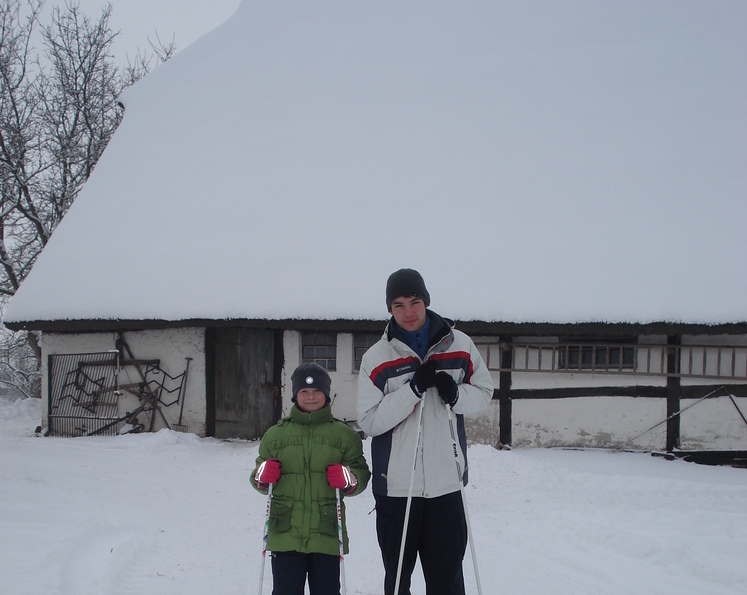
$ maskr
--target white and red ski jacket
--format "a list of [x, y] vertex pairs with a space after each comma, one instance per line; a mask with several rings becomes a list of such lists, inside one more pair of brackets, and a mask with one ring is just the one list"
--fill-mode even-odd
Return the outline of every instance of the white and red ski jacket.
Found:
[[[433, 360], [438, 371], [447, 371], [457, 382], [459, 397], [453, 408], [453, 425], [456, 436], [452, 436], [447, 407], [439, 396], [435, 387], [427, 390], [423, 396], [423, 411], [421, 444], [415, 466], [413, 484], [413, 497], [433, 498], [460, 490], [460, 480], [456, 465], [457, 459], [467, 485], [466, 437], [463, 415], [481, 412], [492, 399], [494, 387], [491, 376], [472, 340], [464, 333], [453, 328], [453, 323], [428, 310], [431, 327], [430, 347], [424, 360], [394, 334], [389, 323], [382, 338], [364, 354], [358, 381], [357, 407], [358, 425], [371, 437], [372, 489], [376, 495], [403, 497], [408, 495], [417, 435], [418, 414], [416, 407], [420, 401], [411, 388], [409, 382], [417, 368], [426, 360]], [[456, 439], [458, 452], [455, 461], [454, 440]]]

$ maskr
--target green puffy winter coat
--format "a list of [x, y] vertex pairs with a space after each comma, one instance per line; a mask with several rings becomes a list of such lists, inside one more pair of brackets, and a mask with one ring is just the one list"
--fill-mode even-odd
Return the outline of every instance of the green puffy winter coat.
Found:
[[[252, 485], [265, 495], [268, 491], [260, 489], [255, 482], [255, 475], [260, 464], [267, 459], [275, 458], [280, 460], [282, 467], [280, 479], [273, 487], [267, 544], [269, 551], [293, 551], [339, 555], [339, 545], [335, 490], [328, 485], [326, 472], [327, 466], [336, 462], [349, 467], [358, 480], [353, 496], [365, 490], [371, 474], [364, 458], [361, 437], [345, 423], [334, 418], [329, 405], [310, 413], [303, 412], [294, 405], [289, 416], [282, 419], [265, 433], [261, 441], [255, 468], [251, 476]], [[345, 506], [341, 503], [344, 553], [348, 553], [348, 542], [345, 518]]]

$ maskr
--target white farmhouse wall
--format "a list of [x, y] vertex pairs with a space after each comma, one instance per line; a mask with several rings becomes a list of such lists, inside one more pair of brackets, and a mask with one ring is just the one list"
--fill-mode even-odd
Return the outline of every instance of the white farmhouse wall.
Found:
[[283, 350], [284, 360], [283, 364], [281, 393], [282, 411], [281, 418], [288, 415], [292, 406], [292, 389], [291, 376], [296, 367], [300, 364], [301, 354], [301, 334], [296, 331], [285, 331], [283, 334]]
[[[666, 399], [616, 396], [545, 399], [517, 399], [512, 402], [512, 442], [514, 446], [618, 447], [624, 444], [629, 448], [653, 450], [666, 448]], [[747, 426], [739, 413], [747, 414], [747, 399], [735, 397], [734, 401], [722, 393], [698, 402], [699, 397], [681, 400], [680, 445], [682, 449], [747, 449]], [[650, 351], [650, 361], [638, 361], [635, 370], [609, 375], [582, 373], [549, 374], [552, 362], [550, 358], [537, 362], [536, 351], [530, 353], [531, 361], [524, 362], [522, 353], [515, 363], [516, 367], [539, 368], [548, 372], [512, 372], [512, 389], [555, 389], [602, 386], [611, 387], [666, 386], [666, 376], [645, 374], [661, 368], [663, 351], [657, 348]], [[709, 350], [705, 372], [709, 374], [734, 374], [738, 381], [747, 375], [747, 336], [722, 335], [718, 336], [683, 336], [682, 347], [697, 345], [745, 345], [745, 350], [725, 350], [720, 360], [716, 360], [715, 350]], [[494, 400], [485, 412], [475, 419], [467, 421], [471, 440], [497, 445], [500, 405]], [[500, 348], [497, 344], [482, 344], [479, 349], [493, 371], [499, 367]], [[684, 372], [691, 357], [696, 361], [691, 367], [696, 373], [704, 351], [683, 349], [681, 366]], [[516, 337], [517, 342], [551, 345], [558, 342], [557, 337]], [[666, 345], [667, 336], [638, 336], [638, 345]], [[681, 378], [682, 387], [688, 387], [718, 384], [719, 379], [696, 379]], [[703, 396], [711, 389], [703, 389]]]
[[582, 388], [599, 386], [614, 387], [631, 387], [640, 385], [649, 386], [666, 386], [666, 377], [641, 376], [634, 373], [616, 374], [609, 375], [585, 373], [563, 373], [557, 374], [524, 372], [513, 372], [511, 389], [547, 389]]
[[[177, 329], [138, 331], [125, 333], [125, 340], [137, 359], [159, 359], [161, 368], [173, 377], [185, 372], [186, 357], [191, 357], [186, 389], [182, 423], [188, 426], [190, 432], [204, 436], [206, 416], [205, 349], [204, 328], [183, 328]], [[43, 426], [47, 427], [48, 413], [48, 356], [54, 354], [70, 354], [103, 352], [114, 349], [117, 334], [111, 333], [63, 334], [44, 333], [42, 339], [42, 380]], [[119, 400], [120, 415], [137, 407], [137, 398], [126, 393]], [[132, 367], [124, 367], [119, 378], [119, 384], [141, 381], [137, 371]], [[175, 404], [162, 409], [169, 424], [178, 423], [180, 405]], [[165, 426], [157, 415], [155, 429]]]
[[[473, 443], [487, 444], [498, 447], [500, 440], [500, 406], [497, 399], [493, 399], [481, 413], [476, 415], [465, 416], [465, 425], [468, 442]], [[494, 387], [498, 387], [497, 379], [493, 374]]]
[[727, 395], [719, 395], [699, 402], [695, 399], [681, 399], [681, 424], [680, 431], [681, 435], [680, 448], [684, 450], [747, 450], [747, 425], [740, 415], [737, 406], [742, 413], [747, 416], [747, 398], [734, 397], [734, 403]]
[[[544, 399], [515, 399], [512, 404], [512, 444], [518, 447], [618, 447], [629, 441], [627, 448], [660, 450], [666, 447], [666, 399], [618, 396]], [[125, 337], [135, 356], [142, 359], [158, 358], [163, 368], [173, 376], [183, 373], [187, 357], [191, 357], [183, 421], [191, 432], [204, 436], [206, 416], [205, 355], [204, 328], [184, 328], [180, 329], [127, 332]], [[681, 449], [747, 449], [747, 426], [736, 408], [747, 414], [747, 398], [735, 398], [734, 402], [725, 394], [697, 402], [699, 397], [681, 400]], [[665, 386], [666, 378], [642, 375], [632, 372], [619, 375], [513, 372], [512, 389], [537, 389], [604, 386]], [[356, 405], [358, 374], [354, 369], [353, 334], [337, 333], [337, 371], [331, 371], [333, 415], [350, 423], [357, 420]], [[52, 354], [89, 353], [114, 349], [115, 333], [60, 334], [45, 333], [42, 340], [43, 400], [43, 425], [47, 427], [47, 356]], [[481, 414], [465, 418], [470, 441], [497, 446], [499, 441], [500, 404], [496, 398]], [[301, 332], [286, 330], [283, 334], [284, 364], [281, 377], [282, 415], [287, 415], [291, 407], [291, 374], [301, 361]], [[683, 345], [727, 344], [747, 346], [747, 337], [684, 337]], [[480, 352], [491, 365], [494, 384], [499, 388], [498, 346], [480, 344]], [[163, 409], [169, 423], [176, 423], [179, 413], [178, 405]], [[129, 396], [120, 400], [120, 413], [133, 409], [135, 397]], [[124, 369], [120, 382], [139, 381], [135, 369]], [[715, 385], [718, 381], [682, 379], [683, 386]], [[638, 341], [660, 344], [666, 341], [664, 337], [645, 337]], [[747, 364], [736, 363], [737, 373]], [[635, 438], [656, 424], [655, 428]], [[156, 428], [164, 425], [157, 419]]]
[[[656, 423], [666, 418], [666, 401], [662, 399], [621, 397], [587, 397], [544, 399], [518, 399], [512, 401], [512, 447], [571, 447], [604, 448], [619, 447]], [[466, 421], [469, 441], [499, 446], [499, 428], [500, 404], [494, 399], [480, 415], [467, 417]], [[630, 442], [626, 447], [632, 449], [657, 450], [665, 447], [666, 427], [663, 425]]]
[[[611, 448], [623, 446], [630, 449], [663, 450], [666, 446], [666, 426], [667, 408], [666, 399], [622, 396], [603, 396], [547, 399], [517, 399], [512, 402], [512, 445], [519, 447], [588, 447]], [[728, 397], [718, 397], [701, 402], [681, 415], [681, 447], [691, 449], [747, 449], [747, 426]], [[644, 364], [639, 361], [637, 369], [621, 374], [513, 372], [512, 389], [560, 389], [573, 387], [616, 386], [666, 386], [666, 377], [641, 374]], [[357, 420], [356, 408], [357, 374], [354, 370], [352, 334], [339, 333], [337, 343], [337, 370], [329, 373], [332, 380], [333, 413], [336, 417], [349, 421]], [[499, 440], [500, 405], [496, 398], [480, 415], [468, 416], [465, 420], [470, 441], [498, 446]], [[290, 376], [301, 359], [301, 333], [287, 330], [284, 334], [285, 366], [283, 372], [283, 411], [286, 415], [292, 405]], [[485, 344], [492, 339], [481, 338], [478, 342], [482, 356], [490, 366], [495, 387], [499, 387], [499, 349], [497, 344]], [[724, 336], [720, 337], [685, 337], [682, 344], [716, 344], [747, 345], [747, 337]], [[648, 336], [638, 338], [639, 344], [666, 344], [666, 336]], [[683, 379], [682, 385], [713, 384], [713, 380], [694, 381]], [[735, 399], [741, 410], [747, 413], [747, 399]], [[653, 350], [652, 359], [659, 361], [662, 355]], [[558, 341], [556, 337], [538, 339], [550, 343]], [[683, 409], [694, 400], [682, 399]]]
[[[629, 449], [662, 450], [666, 447], [666, 399], [618, 396], [614, 397], [586, 397], [547, 399], [521, 399], [512, 401], [512, 445], [518, 447], [565, 447], [614, 448], [624, 446]], [[747, 427], [738, 410], [747, 415], [747, 398], [734, 397], [737, 408], [727, 395], [720, 395], [699, 402], [695, 399], [681, 399], [680, 448], [684, 450], [747, 450]], [[485, 411], [466, 420], [468, 436], [471, 441], [498, 446], [500, 405], [497, 400], [493, 400]]]
[[[535, 400], [531, 399], [512, 401], [512, 437], [514, 446], [549, 447], [596, 447], [605, 448], [621, 446], [659, 421], [666, 419], [666, 399], [631, 397], [578, 397], [572, 398]], [[652, 450], [664, 449], [666, 442], [666, 428], [664, 424], [654, 431], [649, 432], [628, 444], [626, 448]]]

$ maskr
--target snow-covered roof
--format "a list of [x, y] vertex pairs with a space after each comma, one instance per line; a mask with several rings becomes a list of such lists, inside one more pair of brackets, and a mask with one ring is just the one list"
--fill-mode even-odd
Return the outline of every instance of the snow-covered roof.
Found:
[[8, 308], [6, 322], [103, 319], [385, 319], [384, 287], [389, 272], [404, 266], [418, 268], [426, 279], [435, 311], [460, 320], [531, 322], [678, 322], [715, 324], [747, 321], [747, 266], [745, 262], [747, 204], [747, 4], [739, 2], [523, 2], [484, 0], [471, 2], [306, 0], [278, 1], [244, 0], [234, 15], [125, 93], [126, 116], [87, 184]]

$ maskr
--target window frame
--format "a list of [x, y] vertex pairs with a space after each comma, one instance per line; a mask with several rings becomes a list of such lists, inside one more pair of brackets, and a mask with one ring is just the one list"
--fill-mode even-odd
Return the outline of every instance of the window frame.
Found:
[[[328, 371], [337, 371], [337, 345], [338, 337], [336, 332], [316, 331], [305, 331], [301, 333], [300, 344], [300, 363], [316, 363], [320, 365]], [[309, 349], [313, 352], [310, 355], [308, 351]]]
[[636, 370], [635, 338], [626, 338], [614, 339], [598, 337], [565, 337], [560, 340], [557, 350], [558, 356], [556, 363], [557, 370], [569, 372], [586, 372], [593, 371], [606, 372], [610, 370], [631, 371]]

